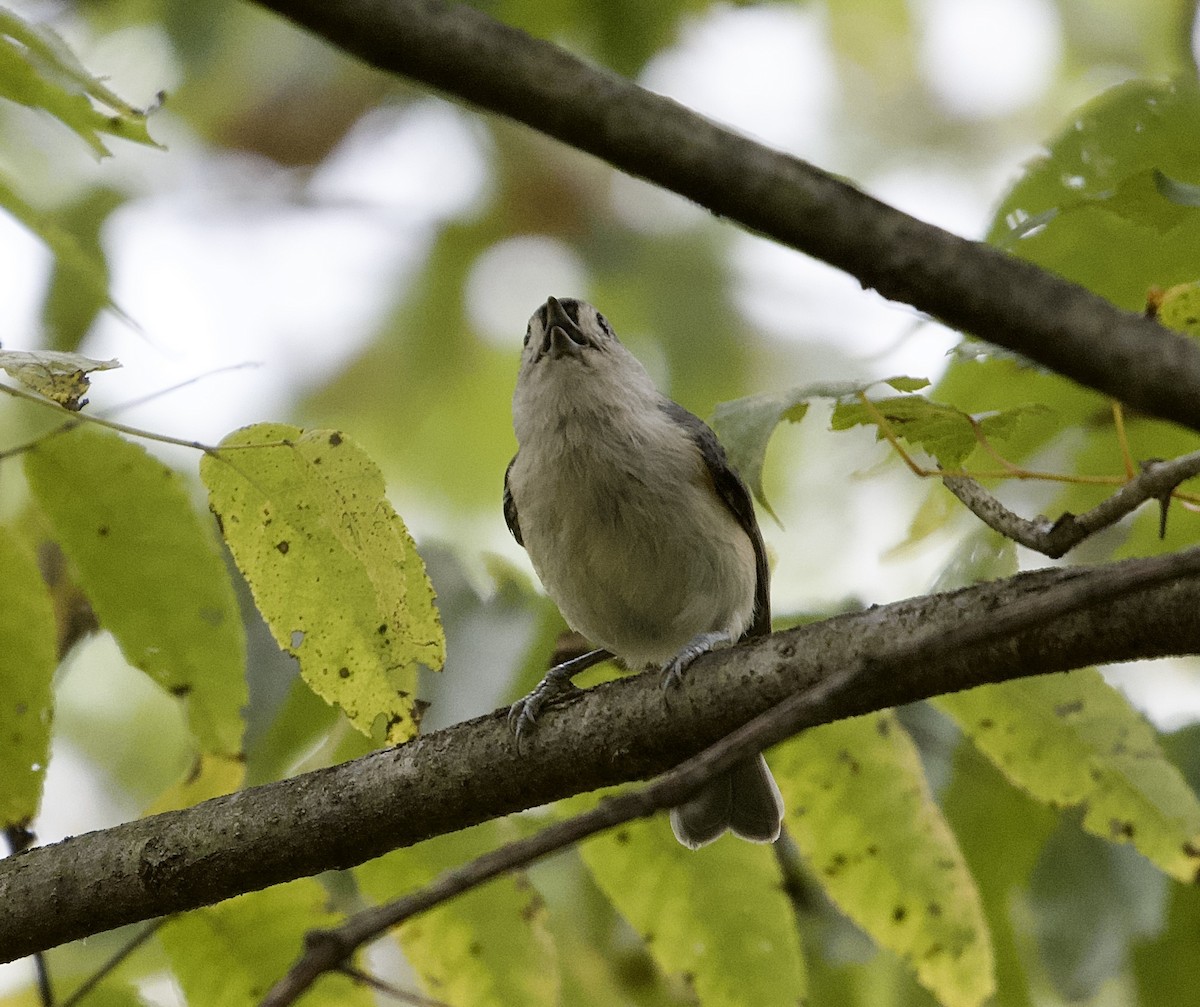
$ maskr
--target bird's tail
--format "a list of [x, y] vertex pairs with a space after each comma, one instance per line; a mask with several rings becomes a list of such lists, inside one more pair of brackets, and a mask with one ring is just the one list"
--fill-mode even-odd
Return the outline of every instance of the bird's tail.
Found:
[[673, 831], [679, 842], [691, 849], [697, 849], [712, 842], [727, 830], [744, 839], [760, 843], [774, 842], [779, 836], [783, 812], [783, 803], [779, 789], [764, 759], [761, 754], [736, 765], [704, 786], [693, 798], [671, 811], [670, 817]]

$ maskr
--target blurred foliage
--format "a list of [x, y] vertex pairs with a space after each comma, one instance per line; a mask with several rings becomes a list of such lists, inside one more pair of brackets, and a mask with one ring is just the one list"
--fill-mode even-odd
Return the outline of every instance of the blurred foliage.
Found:
[[[1195, 1000], [1200, 901], [1186, 880], [1195, 857], [1200, 738], [1194, 724], [1162, 738], [1093, 672], [939, 702], [937, 706], [810, 731], [774, 753], [796, 841], [771, 852], [726, 840], [696, 855], [681, 850], [658, 819], [636, 824], [432, 912], [400, 932], [398, 979], [448, 1003], [718, 1004], [745, 1001], [881, 1007], [988, 1002], [1003, 1007], [1074, 1003], [1184, 1005]], [[500, 478], [515, 446], [508, 412], [525, 303], [505, 337], [487, 310], [518, 266], [575, 276], [668, 393], [717, 425], [755, 488], [793, 530], [777, 535], [777, 582], [826, 539], [852, 546], [906, 498], [850, 478], [870, 446], [854, 426], [956, 465], [1009, 463], [1066, 477], [1038, 487], [988, 478], [1018, 509], [1085, 510], [1112, 490], [1076, 476], [1121, 478], [1138, 461], [1196, 450], [1195, 435], [1135, 414], [1011, 356], [965, 340], [942, 373], [890, 381], [898, 396], [863, 399], [893, 369], [823, 340], [802, 304], [783, 337], [764, 335], [739, 276], [737, 232], [520, 127], [462, 111], [454, 115], [484, 165], [478, 193], [446, 209], [428, 192], [381, 225], [412, 229], [415, 251], [393, 269], [371, 333], [329, 332], [355, 346], [296, 393], [295, 416], [260, 418], [348, 431], [369, 456], [349, 474], [380, 505], [379, 465], [410, 528], [426, 513], [450, 542], [418, 541], [446, 632], [446, 675], [405, 673], [406, 731], [428, 700], [436, 724], [479, 714], [537, 681], [564, 626], [554, 609], [500, 548]], [[192, 463], [185, 482], [122, 435], [51, 428], [47, 407], [2, 401], [0, 414], [0, 728], [18, 740], [2, 747], [0, 806], [11, 821], [27, 818], [39, 801], [47, 743], [82, 762], [122, 815], [185, 805], [250, 785], [350, 758], [377, 743], [351, 727], [337, 671], [318, 696], [290, 656], [297, 582], [313, 590], [326, 563], [264, 595], [261, 568], [289, 554], [242, 543], [229, 525], [262, 539], [264, 508], [296, 514], [323, 498], [306, 529], [347, 567], [305, 612], [362, 617], [380, 598], [430, 591], [414, 557], [375, 570], [354, 548], [372, 524], [313, 471], [298, 427], [261, 427], [289, 440], [290, 463], [206, 459], [211, 498], [267, 623], [229, 562], [219, 562]], [[1007, 175], [1014, 181], [994, 213], [988, 240], [1193, 335], [1200, 268], [1200, 96], [1190, 44], [1191, 0], [1040, 0], [1060, 50], [1043, 94], [1000, 116], [956, 113], [931, 80], [922, 46], [939, 6], [880, 0], [744, 4], [479, 0], [480, 9], [632, 77], [688, 46], [708, 18], [733, 18], [742, 7], [812, 16], [836, 81], [822, 165], [873, 187], [894, 172]], [[0, 206], [52, 252], [32, 332], [0, 332], [7, 349], [87, 350], [116, 310], [110, 287], [119, 226], [179, 187], [221, 186], [215, 167], [269, 180], [265, 209], [317, 216], [340, 208], [318, 181], [362, 123], [406, 115], [429, 97], [239, 0], [92, 0], [0, 12]], [[177, 919], [86, 1002], [139, 1003], [145, 982], [167, 977], [192, 1004], [251, 1001], [294, 957], [305, 929], [335, 922], [363, 901], [383, 900], [546, 820], [534, 813], [399, 851], [345, 875], [275, 888]], [[938, 484], [913, 511], [906, 560], [930, 542], [943, 546], [939, 587], [1010, 573], [1017, 551], [967, 521]], [[61, 40], [96, 51], [140, 28], [147, 65], [169, 67], [164, 105], [148, 122]], [[1151, 506], [1081, 550], [1095, 560], [1195, 545], [1199, 518], [1188, 501], [1173, 503], [1164, 540]], [[53, 951], [51, 973], [74, 986], [117, 948], [116, 934]], [[153, 167], [119, 173], [129, 139], [151, 147], [160, 133], [178, 138]], [[315, 998], [368, 1003], [374, 995], [335, 979]], [[808, 436], [830, 411], [808, 400], [834, 397], [833, 435]], [[838, 607], [833, 602], [779, 615], [788, 625]], [[35, 1003], [25, 989], [0, 1004]], [[855, 589], [875, 601], [866, 571]], [[34, 555], [52, 592], [37, 588]], [[483, 282], [496, 260], [510, 272]], [[87, 153], [116, 155], [93, 169]], [[419, 151], [400, 147], [397, 169]]]

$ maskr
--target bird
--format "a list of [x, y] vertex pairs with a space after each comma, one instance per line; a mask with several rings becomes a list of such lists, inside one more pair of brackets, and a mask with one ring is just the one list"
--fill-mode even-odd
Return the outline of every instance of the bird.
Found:
[[[528, 555], [538, 578], [568, 624], [597, 648], [551, 669], [535, 690], [511, 707], [509, 721], [518, 737], [531, 731], [545, 706], [576, 690], [570, 678], [610, 656], [634, 671], [661, 667], [666, 685], [676, 684], [693, 660], [710, 650], [770, 632], [769, 568], [751, 497], [710, 426], [659, 391], [641, 363], [620, 341], [607, 319], [592, 305], [580, 299], [550, 297], [532, 315], [525, 334], [512, 411], [518, 448], [504, 475], [503, 513], [509, 530]], [[672, 830], [681, 844], [696, 850], [728, 832], [764, 844], [778, 839], [783, 815], [782, 797], [761, 753], [708, 781], [694, 797], [670, 812]]]

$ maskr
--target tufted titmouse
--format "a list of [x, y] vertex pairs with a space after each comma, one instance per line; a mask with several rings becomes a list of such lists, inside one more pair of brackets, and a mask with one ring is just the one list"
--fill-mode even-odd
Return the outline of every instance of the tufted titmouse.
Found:
[[[540, 579], [570, 626], [601, 648], [552, 669], [535, 691], [515, 705], [509, 717], [518, 733], [529, 729], [548, 700], [574, 689], [570, 677], [612, 655], [634, 670], [661, 665], [670, 684], [701, 654], [741, 638], [770, 632], [768, 566], [750, 495], [708, 425], [660, 393], [639, 361], [621, 344], [605, 318], [585, 301], [551, 298], [531, 316], [512, 405], [518, 451], [505, 473], [504, 514], [511, 533], [525, 548]], [[681, 844], [697, 849], [729, 830], [751, 841], [772, 842], [778, 837], [782, 813], [781, 796], [761, 754], [707, 784], [696, 797], [671, 812], [672, 827]]]

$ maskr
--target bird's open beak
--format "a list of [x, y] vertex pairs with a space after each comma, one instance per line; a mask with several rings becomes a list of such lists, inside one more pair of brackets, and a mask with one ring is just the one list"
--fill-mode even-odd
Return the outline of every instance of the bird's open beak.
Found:
[[581, 349], [588, 345], [588, 339], [576, 322], [571, 319], [566, 310], [557, 298], [550, 296], [547, 301], [547, 326], [542, 348], [542, 354], [549, 352], [554, 360], [566, 355], [578, 356]]

